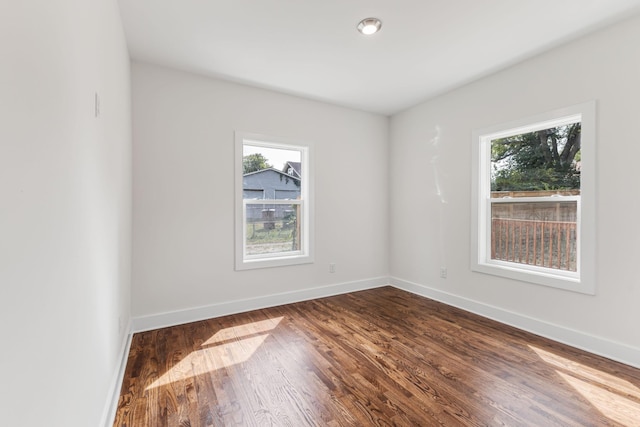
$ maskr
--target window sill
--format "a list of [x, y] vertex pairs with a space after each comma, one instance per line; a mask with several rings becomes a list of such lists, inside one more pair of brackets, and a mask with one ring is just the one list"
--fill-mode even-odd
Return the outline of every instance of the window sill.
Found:
[[531, 268], [523, 269], [512, 263], [501, 262], [499, 263], [477, 263], [472, 266], [472, 271], [511, 279], [559, 289], [590, 295], [595, 295], [595, 288], [594, 284], [581, 279], [576, 273], [544, 268]]
[[267, 268], [289, 266], [296, 265], [309, 264], [314, 262], [313, 257], [309, 255], [297, 255], [295, 256], [276, 256], [268, 258], [263, 258], [247, 259], [236, 262], [235, 270], [237, 271]]

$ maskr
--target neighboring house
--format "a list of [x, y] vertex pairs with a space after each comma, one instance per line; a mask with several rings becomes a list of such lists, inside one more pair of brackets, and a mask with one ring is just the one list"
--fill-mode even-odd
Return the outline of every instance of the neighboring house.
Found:
[[286, 199], [297, 199], [300, 195], [300, 180], [299, 176], [291, 175], [281, 171], [271, 168], [261, 170], [245, 174], [243, 178], [243, 198], [248, 199], [275, 199], [279, 200]]
[[[243, 199], [274, 200], [294, 200], [300, 197], [300, 178], [272, 168], [260, 170], [243, 175]], [[247, 212], [247, 219], [275, 219], [282, 218], [291, 208], [287, 205], [275, 205], [270, 207], [253, 205], [251, 210]]]

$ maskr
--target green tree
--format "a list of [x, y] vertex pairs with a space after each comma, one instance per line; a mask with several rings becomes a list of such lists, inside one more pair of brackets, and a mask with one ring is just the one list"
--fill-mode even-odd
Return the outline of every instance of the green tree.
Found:
[[273, 167], [268, 163], [268, 159], [262, 154], [260, 153], [248, 154], [250, 155], [243, 156], [243, 174], [245, 174]]
[[496, 139], [491, 142], [492, 171], [491, 186], [491, 191], [524, 191], [570, 189], [580, 189], [580, 172], [576, 166], [580, 158], [581, 132], [581, 123], [567, 125]]

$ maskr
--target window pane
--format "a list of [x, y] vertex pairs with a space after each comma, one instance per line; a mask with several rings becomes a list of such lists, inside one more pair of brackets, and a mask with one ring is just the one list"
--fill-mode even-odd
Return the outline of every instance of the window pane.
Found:
[[577, 201], [563, 201], [549, 202], [526, 202], [491, 203], [491, 259], [577, 272]]
[[[491, 191], [510, 192], [527, 192], [551, 190], [580, 190], [581, 128], [581, 122], [576, 122], [565, 125], [497, 138], [491, 141]], [[545, 196], [541, 193], [531, 193], [526, 196]]]
[[302, 179], [301, 162], [301, 152], [297, 150], [244, 144], [243, 149], [243, 199], [273, 200], [293, 200], [300, 199]]
[[491, 203], [491, 259], [575, 272], [577, 271], [577, 201], [541, 202], [517, 201], [518, 198], [573, 196], [580, 196], [581, 122], [577, 122], [509, 135], [491, 140], [491, 200], [514, 198], [513, 203]]
[[246, 222], [246, 235], [245, 246], [246, 256], [254, 255], [277, 254], [286, 255], [300, 251], [300, 204], [265, 204], [247, 203], [245, 208]]

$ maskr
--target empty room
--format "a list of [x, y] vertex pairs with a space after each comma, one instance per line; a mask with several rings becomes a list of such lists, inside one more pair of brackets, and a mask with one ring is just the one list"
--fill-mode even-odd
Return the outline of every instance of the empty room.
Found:
[[337, 1], [233, 0], [23, 0], [0, 5], [0, 118], [0, 237], [1, 366], [0, 409], [3, 425], [84, 427], [205, 426], [640, 426], [640, 281], [635, 264], [640, 258], [638, 171], [640, 141], [635, 129], [640, 113], [640, 0]]

